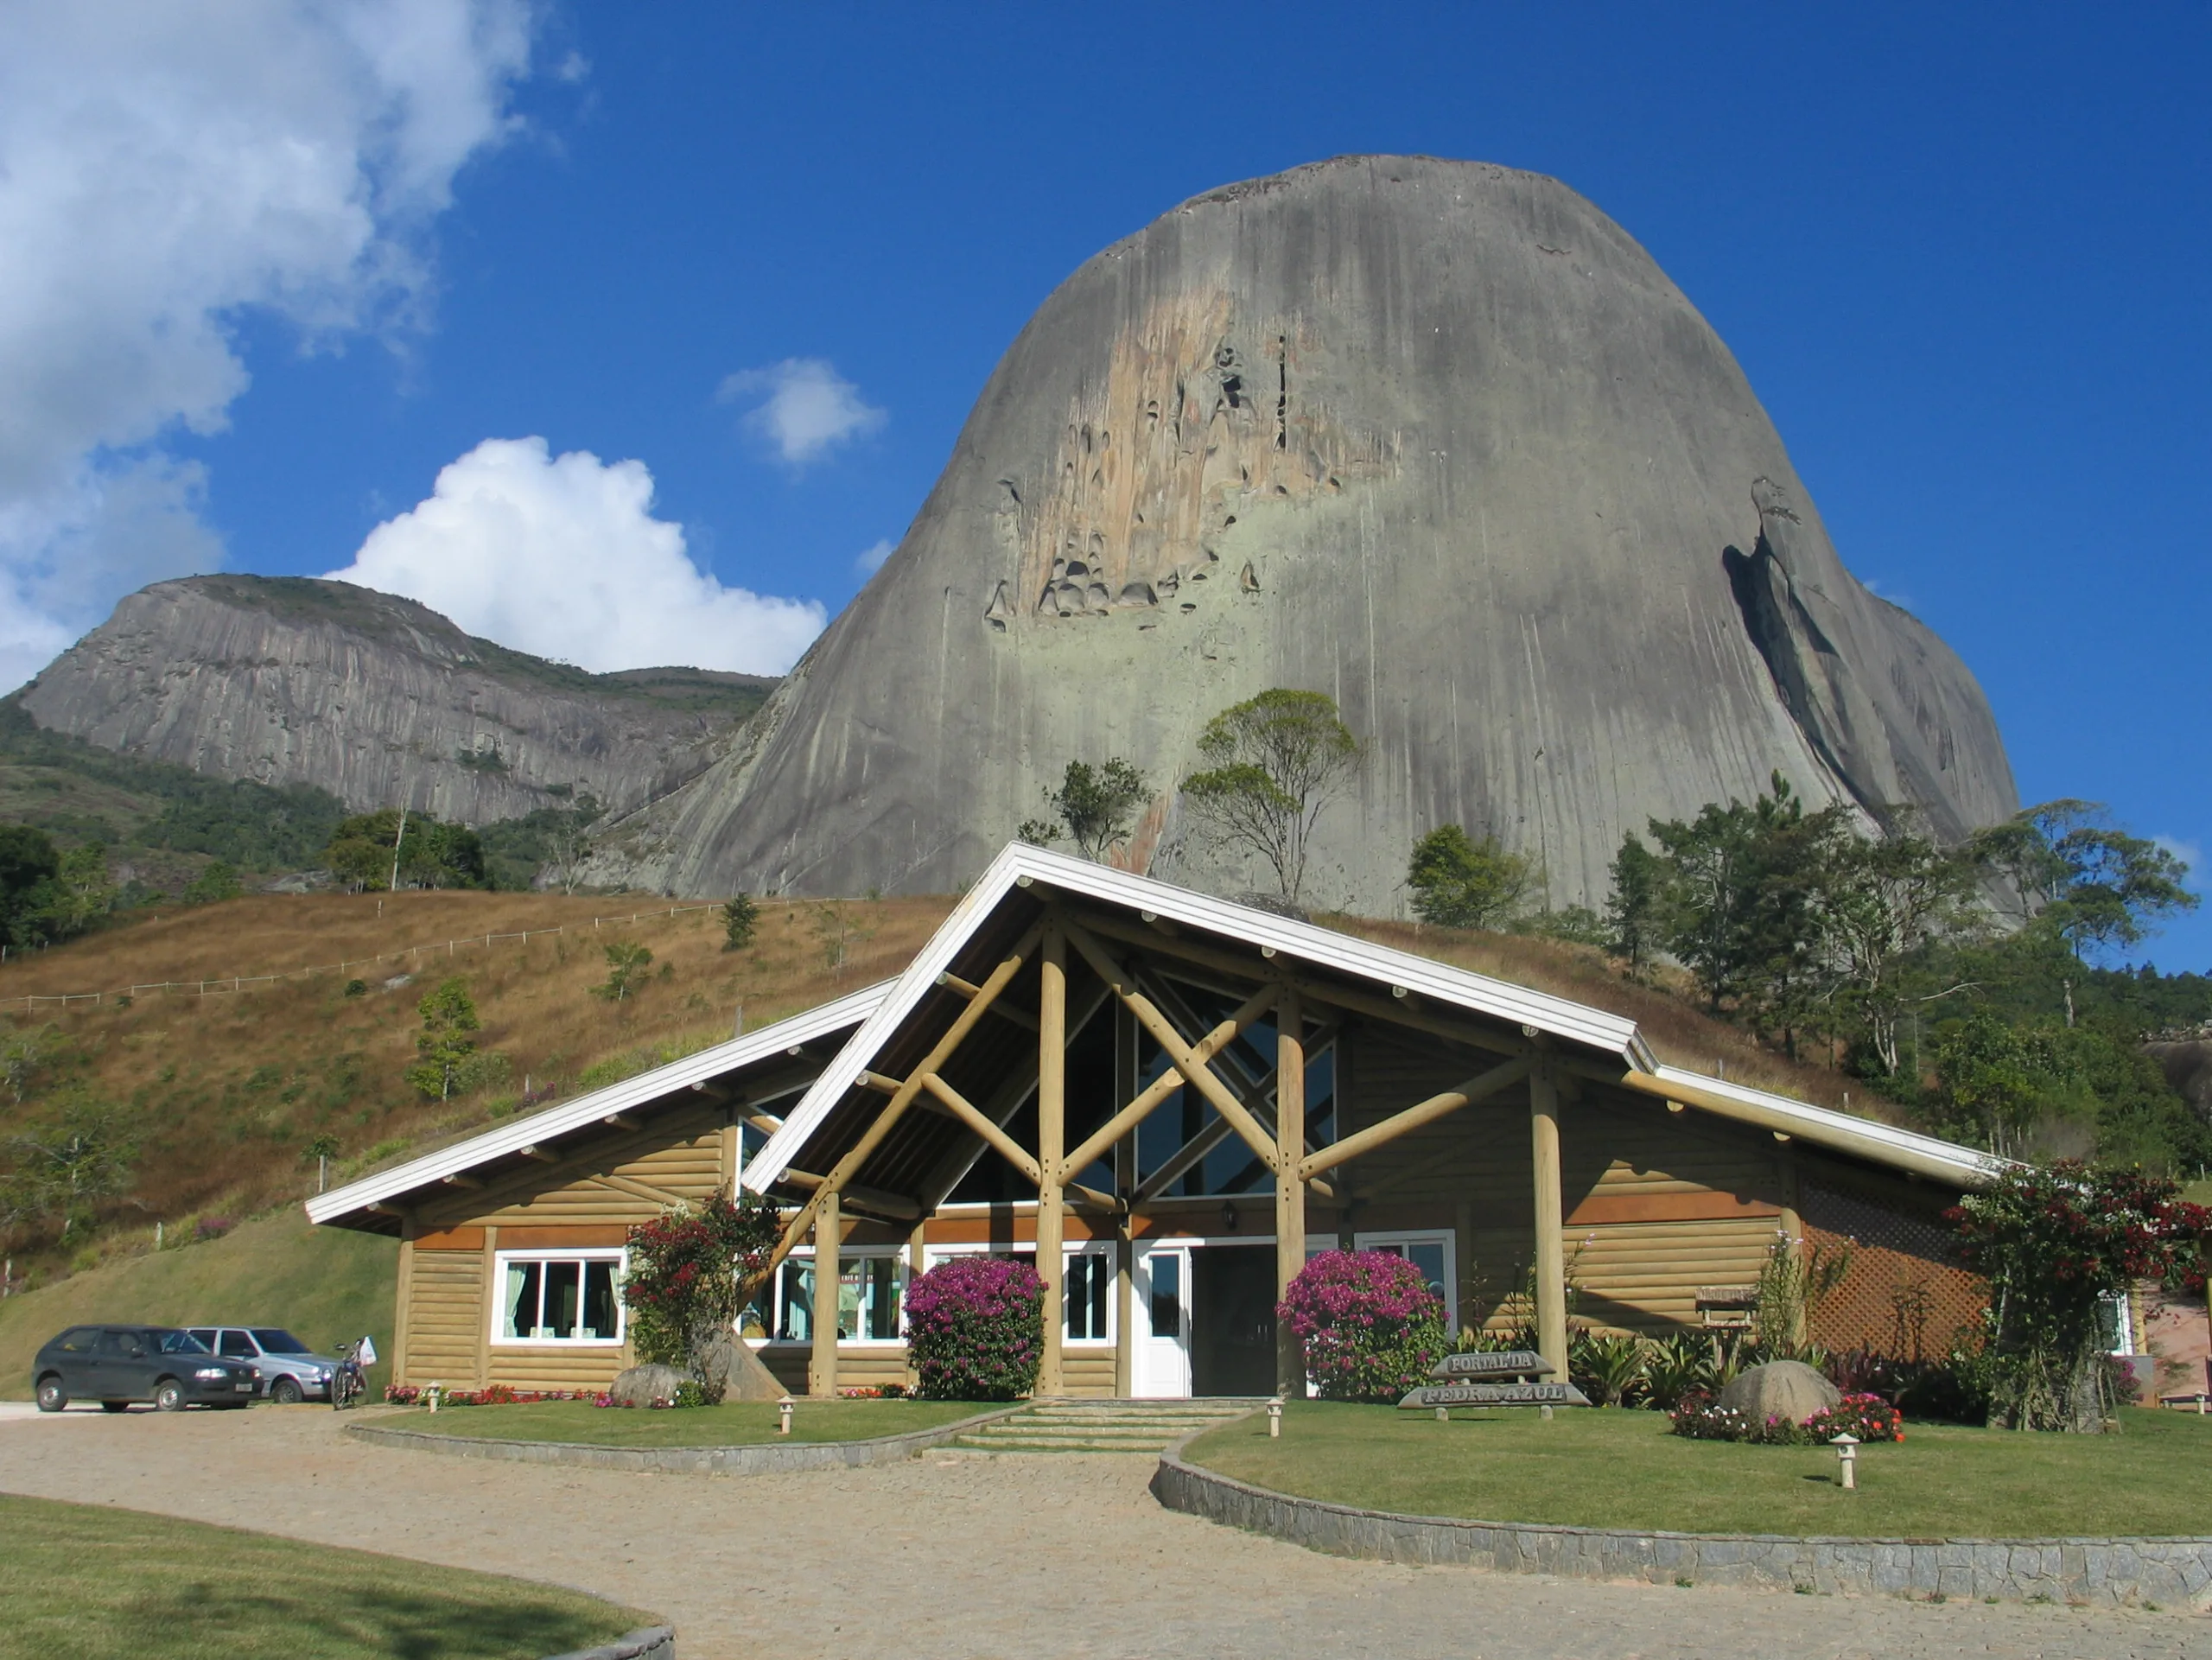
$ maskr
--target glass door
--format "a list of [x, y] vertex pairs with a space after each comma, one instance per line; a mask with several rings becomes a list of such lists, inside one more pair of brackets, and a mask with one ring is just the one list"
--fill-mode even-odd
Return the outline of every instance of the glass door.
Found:
[[1139, 1397], [1186, 1398], [1191, 1395], [1191, 1262], [1188, 1245], [1139, 1247], [1135, 1266], [1135, 1341], [1132, 1387]]

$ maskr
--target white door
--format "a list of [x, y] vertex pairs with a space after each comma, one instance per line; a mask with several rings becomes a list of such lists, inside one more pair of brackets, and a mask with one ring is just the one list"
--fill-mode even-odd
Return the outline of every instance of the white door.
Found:
[[1135, 1262], [1135, 1340], [1132, 1385], [1137, 1396], [1160, 1398], [1187, 1398], [1191, 1393], [1191, 1262], [1188, 1245], [1139, 1248]]

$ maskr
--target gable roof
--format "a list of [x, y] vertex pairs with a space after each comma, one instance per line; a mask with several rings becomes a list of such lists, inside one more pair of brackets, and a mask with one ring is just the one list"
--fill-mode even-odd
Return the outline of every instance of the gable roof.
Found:
[[307, 1202], [307, 1213], [313, 1223], [359, 1225], [379, 1205], [581, 1129], [596, 1125], [613, 1114], [646, 1107], [679, 1091], [783, 1059], [796, 1046], [826, 1038], [841, 1039], [858, 1027], [882, 1000], [894, 983], [882, 982], [760, 1029], [531, 1115], [315, 1197]]
[[764, 1193], [781, 1180], [825, 1123], [846, 1124], [837, 1110], [867, 1087], [862, 1081], [895, 1043], [904, 1042], [924, 1005], [980, 938], [1007, 932], [1009, 901], [1024, 890], [1039, 887], [1128, 913], [1155, 927], [1164, 924], [1185, 938], [1241, 948], [1379, 989], [1394, 1002], [1411, 1001], [1436, 1014], [1460, 1011], [1548, 1038], [1579, 1073], [1648, 1095], [1681, 1100], [1716, 1116], [1760, 1126], [1882, 1165], [1974, 1186], [2003, 1167], [1988, 1153], [1661, 1064], [1632, 1019], [1318, 926], [1018, 842], [1004, 849], [905, 972], [891, 983], [874, 1010], [743, 1171], [744, 1186]]

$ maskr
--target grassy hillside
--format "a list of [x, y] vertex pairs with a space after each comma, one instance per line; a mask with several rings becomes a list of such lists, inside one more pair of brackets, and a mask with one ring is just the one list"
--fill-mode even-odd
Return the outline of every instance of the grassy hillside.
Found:
[[390, 1357], [398, 1243], [380, 1237], [310, 1226], [297, 1207], [288, 1210], [241, 1224], [221, 1238], [121, 1258], [54, 1285], [0, 1300], [0, 1398], [27, 1399], [32, 1392], [31, 1362], [39, 1346], [66, 1326], [79, 1322], [137, 1320], [170, 1324], [213, 1322], [283, 1325], [326, 1353], [365, 1333], [374, 1338], [380, 1357]]
[[[0, 967], [0, 1167], [22, 1162], [14, 1135], [49, 1135], [73, 1113], [105, 1111], [136, 1148], [129, 1185], [100, 1204], [98, 1228], [60, 1248], [48, 1224], [22, 1224], [6, 1242], [23, 1269], [47, 1276], [149, 1243], [157, 1219], [172, 1233], [210, 1215], [235, 1218], [305, 1197], [317, 1176], [308, 1147], [327, 1135], [339, 1145], [331, 1180], [340, 1180], [425, 1143], [630, 1074], [728, 1036], [741, 1002], [751, 1029], [899, 970], [950, 908], [946, 900], [765, 905], [755, 946], [728, 954], [713, 910], [592, 927], [594, 916], [627, 915], [640, 901], [518, 894], [404, 892], [396, 895], [265, 895], [171, 913]], [[462, 1099], [427, 1100], [408, 1084], [423, 995], [449, 976], [463, 979], [480, 1015], [480, 1051], [505, 1057], [505, 1074]], [[346, 961], [347, 970], [204, 996], [174, 991], [27, 1009], [3, 1000], [293, 971]], [[607, 944], [640, 944], [654, 954], [643, 983], [619, 1003], [591, 995], [607, 977]], [[558, 927], [567, 932], [524, 940], [497, 937]], [[424, 944], [435, 949], [403, 959], [391, 955]], [[830, 947], [842, 938], [844, 960], [833, 969]]]

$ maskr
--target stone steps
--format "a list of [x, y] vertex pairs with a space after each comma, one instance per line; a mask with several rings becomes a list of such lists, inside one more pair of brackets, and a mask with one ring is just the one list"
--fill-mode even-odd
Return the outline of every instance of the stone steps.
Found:
[[1262, 1404], [1256, 1401], [1235, 1399], [1196, 1401], [1051, 1400], [1036, 1402], [1023, 1411], [960, 1435], [950, 1444], [957, 1447], [982, 1453], [1098, 1453], [1155, 1454], [1185, 1435], [1241, 1417]]

